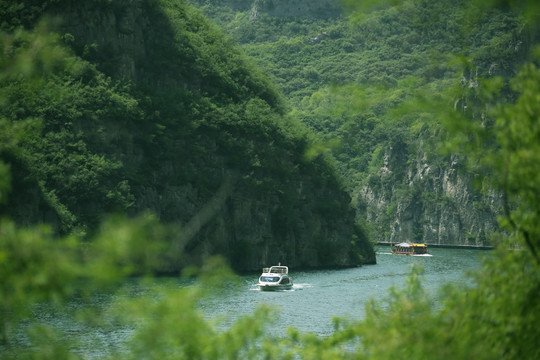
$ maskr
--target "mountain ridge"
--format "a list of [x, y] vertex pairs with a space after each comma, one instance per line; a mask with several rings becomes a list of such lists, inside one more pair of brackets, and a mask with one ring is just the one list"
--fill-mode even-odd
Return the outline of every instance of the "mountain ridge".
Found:
[[[49, 86], [39, 91], [24, 83], [23, 88], [38, 99], [39, 108], [25, 105], [25, 114], [39, 117], [44, 126], [34, 139], [23, 144], [25, 155], [21, 162], [35, 184], [32, 191], [42, 197], [22, 207], [16, 201], [23, 193], [11, 194], [10, 206], [1, 211], [24, 223], [40, 222], [47, 217], [39, 213], [31, 216], [27, 209], [37, 205], [36, 201], [47, 204], [57, 215], [53, 222], [60, 231], [92, 233], [106, 213], [118, 211], [135, 215], [149, 210], [164, 222], [186, 227], [183, 250], [172, 255], [166, 271], [175, 271], [191, 264], [200, 264], [209, 256], [221, 254], [239, 271], [253, 271], [271, 263], [283, 262], [294, 268], [340, 268], [375, 262], [375, 254], [362, 229], [355, 221], [348, 194], [343, 190], [331, 165], [321, 154], [307, 159], [305, 154], [311, 145], [310, 133], [284, 114], [279, 94], [268, 80], [208, 22], [200, 12], [181, 1], [136, 0], [128, 2], [89, 1], [82, 8], [68, 0], [50, 3], [50, 8], [35, 10], [70, 20], [55, 26], [62, 42], [73, 49], [77, 65], [66, 72], [61, 69], [54, 75], [46, 75]], [[22, 122], [15, 109], [6, 109], [3, 115]], [[50, 112], [40, 111], [50, 101]], [[15, 180], [24, 175], [16, 171]], [[54, 155], [53, 148], [62, 150]]]
[[[287, 16], [295, 9], [281, 1], [279, 14], [261, 11], [256, 21], [251, 21], [248, 10], [223, 6], [228, 3], [198, 1], [206, 12], [240, 44], [272, 77], [286, 96], [292, 108], [291, 113], [319, 135], [337, 161], [340, 173], [344, 177], [356, 208], [358, 221], [365, 222], [372, 238], [379, 242], [417, 241], [433, 244], [485, 246], [490, 244], [490, 236], [499, 230], [497, 219], [503, 212], [502, 194], [494, 192], [485, 182], [477, 188], [482, 172], [478, 168], [466, 171], [467, 159], [457, 153], [440, 153], [441, 144], [445, 141], [445, 125], [426, 110], [410, 109], [417, 93], [431, 94], [433, 99], [421, 99], [425, 103], [440, 104], [440, 99], [455, 88], [457, 76], [461, 70], [461, 88], [478, 89], [480, 77], [507, 79], [515, 73], [516, 65], [523, 61], [533, 35], [522, 19], [509, 9], [494, 9], [483, 13], [476, 3], [448, 2], [398, 1], [395, 6], [380, 7], [366, 16], [355, 17], [353, 13], [331, 14], [326, 18]], [[473, 99], [455, 97], [453, 108], [446, 104], [448, 111], [472, 109]], [[477, 106], [471, 116], [482, 117], [482, 106]], [[463, 65], [465, 56], [469, 58], [467, 65]]]

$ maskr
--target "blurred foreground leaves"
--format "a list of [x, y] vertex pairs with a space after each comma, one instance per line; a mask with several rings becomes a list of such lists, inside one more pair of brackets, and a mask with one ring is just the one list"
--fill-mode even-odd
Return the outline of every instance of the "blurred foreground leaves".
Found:
[[[456, 141], [474, 138], [462, 150], [485, 166], [493, 175], [494, 182], [508, 197], [509, 208], [503, 221], [508, 231], [495, 252], [471, 278], [471, 287], [464, 289], [453, 286], [443, 289], [442, 304], [435, 306], [421, 287], [421, 271], [414, 269], [405, 288], [392, 290], [384, 302], [374, 301], [367, 305], [365, 320], [357, 322], [335, 319], [335, 333], [325, 339], [289, 328], [287, 337], [276, 339], [266, 336], [264, 329], [274, 316], [274, 309], [261, 307], [251, 315], [239, 320], [227, 330], [218, 330], [214, 321], [205, 318], [196, 304], [202, 296], [216, 296], [216, 284], [229, 284], [232, 275], [221, 261], [208, 261], [206, 268], [186, 273], [199, 279], [191, 285], [174, 289], [153, 288], [131, 299], [128, 295], [110, 308], [87, 309], [76, 318], [89, 326], [103, 326], [104, 319], [134, 331], [123, 348], [110, 356], [116, 359], [298, 359], [539, 359], [540, 355], [537, 339], [540, 335], [540, 266], [537, 253], [540, 246], [540, 221], [538, 166], [540, 73], [538, 57], [525, 65], [511, 83], [516, 101], [504, 103], [492, 101], [499, 86], [483, 86], [489, 92], [482, 94], [465, 94], [488, 105], [490, 122], [472, 123], [470, 117], [453, 118], [452, 136]], [[67, 306], [72, 297], [89, 297], [99, 291], [115, 292], [128, 277], [136, 274], [143, 278], [162, 263], [163, 245], [161, 239], [170, 235], [153, 216], [147, 215], [133, 220], [113, 218], [106, 222], [90, 242], [84, 242], [75, 234], [57, 238], [46, 225], [21, 229], [8, 219], [0, 221], [0, 358], [72, 359], [86, 357], [73, 350], [73, 340], [56, 331], [50, 324], [34, 316], [36, 307], [51, 303], [61, 311], [74, 312]], [[19, 54], [21, 61], [1, 63], [0, 80], [12, 76], [14, 67], [19, 67], [18, 75], [38, 81], [42, 72], [55, 66], [66, 66], [64, 50], [41, 52], [39, 35]], [[25, 134], [7, 119], [0, 119], [0, 153]], [[9, 165], [0, 161], [0, 202], [10, 188]], [[6, 40], [2, 44], [4, 53], [10, 49]], [[493, 151], [485, 157], [485, 146]]]

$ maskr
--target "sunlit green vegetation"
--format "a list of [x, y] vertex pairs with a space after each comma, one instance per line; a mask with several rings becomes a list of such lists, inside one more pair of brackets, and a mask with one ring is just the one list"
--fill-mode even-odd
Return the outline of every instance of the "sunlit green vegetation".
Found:
[[[304, 203], [327, 221], [348, 219], [351, 234], [343, 241], [357, 240], [349, 255], [358, 265], [361, 257], [375, 261], [366, 236], [350, 215], [349, 199], [334, 166], [323, 153], [315, 150], [313, 134], [293, 117], [287, 115], [282, 97], [269, 80], [231, 41], [198, 10], [180, 1], [137, 1], [125, 3], [102, 0], [91, 1], [80, 7], [67, 1], [3, 1], [0, 5], [0, 28], [4, 31], [1, 60], [4, 70], [0, 83], [0, 116], [10, 131], [20, 131], [22, 135], [4, 146], [1, 156], [10, 167], [11, 191], [1, 190], [6, 202], [0, 206], [0, 213], [23, 225], [47, 222], [57, 234], [76, 233], [83, 238], [91, 237], [108, 214], [120, 213], [132, 216], [149, 211], [165, 223], [186, 224], [225, 186], [232, 195], [265, 203], [276, 202], [268, 216], [276, 216], [275, 237], [282, 241], [282, 233], [295, 233]], [[222, 253], [240, 268], [247, 268], [235, 247], [247, 248], [239, 236], [237, 246], [214, 246], [211, 254]], [[195, 247], [208, 240], [195, 232], [187, 246]], [[171, 270], [179, 270], [185, 263], [178, 261], [171, 265]], [[229, 233], [237, 233], [232, 224], [225, 224]], [[298, 183], [304, 183], [305, 193], [297, 191]], [[103, 33], [89, 37], [95, 31]]]
[[[353, 197], [360, 222], [367, 217], [377, 217], [377, 223], [369, 224], [371, 237], [377, 241], [388, 241], [388, 232], [397, 220], [394, 216], [385, 217], [379, 210], [366, 209], [361, 194], [367, 185], [378, 196], [390, 197], [390, 207], [409, 203], [409, 199], [434, 199], [420, 204], [436, 205], [438, 210], [457, 205], [432, 189], [430, 179], [411, 187], [411, 173], [415, 172], [415, 164], [428, 163], [432, 172], [437, 172], [451, 162], [448, 153], [441, 152], [440, 143], [445, 142], [446, 134], [439, 118], [423, 108], [409, 105], [424, 95], [426, 102], [439, 103], [458, 78], [473, 87], [478, 78], [499, 76], [506, 81], [515, 74], [515, 67], [527, 59], [532, 34], [537, 32], [534, 22], [522, 10], [524, 6], [535, 7], [534, 2], [511, 4], [504, 1], [345, 1], [348, 10], [342, 18], [331, 15], [326, 18], [273, 16], [261, 12], [256, 19], [251, 19], [249, 11], [234, 10], [220, 2], [197, 0], [203, 7], [272, 77], [291, 105], [291, 113], [321, 137], [320, 141], [334, 158], [345, 185]], [[384, 164], [384, 157], [390, 150], [395, 164]], [[379, 172], [383, 166], [393, 170], [382, 177]]]
[[[205, 268], [187, 275], [198, 275], [197, 285], [170, 292], [153, 291], [151, 297], [142, 296], [112, 309], [86, 310], [76, 317], [88, 326], [125, 326], [134, 329], [132, 341], [110, 358], [203, 359], [462, 359], [539, 359], [540, 352], [538, 345], [540, 308], [540, 216], [539, 141], [540, 51], [536, 48], [523, 64], [516, 65], [516, 75], [479, 80], [479, 86], [471, 88], [460, 86], [442, 91], [438, 103], [443, 115], [417, 103], [411, 109], [430, 118], [443, 118], [449, 146], [460, 151], [471, 159], [472, 168], [489, 174], [494, 186], [506, 195], [508, 207], [501, 222], [507, 233], [499, 236], [499, 247], [479, 271], [471, 276], [471, 286], [466, 289], [451, 287], [443, 289], [443, 305], [435, 307], [421, 287], [421, 271], [413, 271], [406, 287], [393, 289], [384, 302], [374, 301], [368, 305], [365, 321], [356, 322], [336, 318], [334, 335], [323, 338], [289, 329], [287, 337], [275, 340], [262, 335], [273, 310], [264, 307], [233, 325], [230, 330], [220, 331], [197, 310], [197, 300], [215, 286], [215, 274], [224, 272], [224, 264], [217, 260], [208, 262]], [[133, 125], [144, 121], [143, 111], [125, 86], [106, 77], [87, 62], [76, 57], [51, 34], [38, 30], [3, 34], [0, 63], [1, 103], [0, 132], [0, 201], [5, 210], [21, 195], [14, 192], [27, 186], [43, 195], [42, 206], [51, 208], [58, 217], [64, 236], [46, 225], [18, 224], [5, 217], [0, 224], [0, 359], [75, 359], [83, 356], [72, 351], [74, 345], [65, 334], [56, 333], [50, 325], [33, 317], [33, 309], [41, 304], [52, 304], [62, 311], [71, 312], [66, 303], [72, 296], [89, 297], [98, 289], [116, 289], [128, 275], [152, 274], [170, 243], [159, 241], [174, 236], [177, 230], [162, 226], [154, 216], [147, 215], [132, 219], [91, 219], [99, 224], [86, 238], [85, 218], [70, 201], [80, 201], [69, 196], [87, 181], [103, 206], [129, 208], [132, 199], [129, 187], [113, 176], [121, 159], [104, 158], [98, 150], [112, 145], [95, 134], [93, 138], [86, 132], [46, 131], [55, 128], [84, 127], [84, 121], [96, 116], [105, 121], [124, 121]], [[365, 101], [381, 98], [387, 89], [376, 86], [368, 88], [347, 88]], [[251, 99], [241, 108], [255, 120], [254, 112], [268, 109], [269, 100]], [[455, 111], [452, 100], [457, 91], [470, 106], [471, 111]], [[58, 163], [74, 175], [65, 183], [56, 177], [60, 170], [50, 165]], [[14, 174], [24, 173], [27, 183], [12, 183]], [[143, 140], [152, 147], [151, 136], [163, 128], [157, 127]], [[49, 161], [51, 156], [62, 156], [65, 162]], [[407, 128], [418, 131], [412, 116]], [[75, 101], [84, 101], [86, 106], [73, 107]], [[487, 109], [480, 118], [475, 109]], [[62, 153], [64, 148], [72, 148], [74, 152]], [[399, 86], [407, 92], [406, 81]], [[323, 112], [323, 99], [317, 103]], [[115, 111], [126, 117], [112, 116]], [[368, 165], [377, 159], [365, 159]], [[44, 121], [55, 118], [59, 123]], [[43, 116], [52, 111], [56, 116]], [[366, 127], [366, 136], [372, 136]]]

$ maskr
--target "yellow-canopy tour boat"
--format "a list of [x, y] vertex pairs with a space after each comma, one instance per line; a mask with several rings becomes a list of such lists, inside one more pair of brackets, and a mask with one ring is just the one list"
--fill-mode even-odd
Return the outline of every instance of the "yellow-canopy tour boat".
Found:
[[429, 254], [427, 245], [425, 244], [410, 243], [404, 242], [405, 243], [401, 243], [393, 245], [391, 243], [392, 250], [392, 254], [409, 255], [424, 255]]

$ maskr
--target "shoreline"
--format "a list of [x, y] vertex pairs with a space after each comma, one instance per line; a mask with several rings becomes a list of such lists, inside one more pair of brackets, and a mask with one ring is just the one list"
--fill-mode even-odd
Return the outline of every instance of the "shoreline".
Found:
[[[484, 250], [492, 250], [496, 247], [492, 246], [485, 246], [467, 245], [445, 244], [432, 244], [426, 243], [427, 246], [433, 248], [446, 248], [463, 249]], [[384, 245], [389, 246], [394, 243], [386, 242], [379, 242], [375, 245]]]

